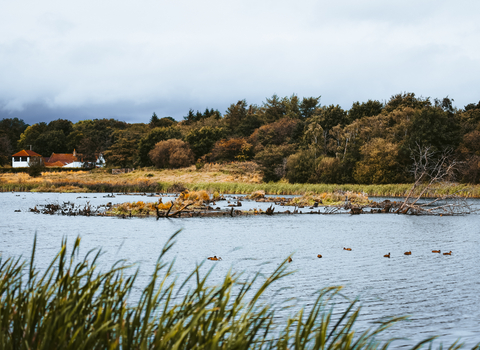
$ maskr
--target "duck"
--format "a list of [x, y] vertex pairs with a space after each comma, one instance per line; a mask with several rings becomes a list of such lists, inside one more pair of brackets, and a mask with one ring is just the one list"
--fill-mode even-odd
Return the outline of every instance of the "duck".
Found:
[[288, 263], [291, 263], [293, 261], [291, 257], [288, 258]]
[[214, 261], [218, 261], [223, 259], [220, 257], [217, 258], [216, 256], [212, 257], [208, 257], [208, 260]]
[[432, 250], [432, 253], [441, 253], [441, 250]]
[[318, 253], [317, 258], [322, 258], [322, 256], [323, 255], [319, 254]]
[[408, 251], [403, 254], [405, 255], [411, 255], [411, 251]]
[[447, 252], [443, 253], [443, 255], [452, 255], [452, 251]]
[[343, 250], [350, 251], [352, 251], [352, 248], [345, 248], [344, 246]]
[[388, 254], [384, 255], [384, 257], [389, 258], [390, 258], [390, 251]]

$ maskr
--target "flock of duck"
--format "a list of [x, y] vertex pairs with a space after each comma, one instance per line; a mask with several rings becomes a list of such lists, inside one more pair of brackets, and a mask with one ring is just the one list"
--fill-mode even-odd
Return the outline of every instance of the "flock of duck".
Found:
[[[208, 257], [207, 260], [218, 261], [223, 259], [220, 257], [212, 256], [214, 257]], [[432, 253], [436, 253], [441, 254], [441, 250], [432, 250]], [[452, 255], [452, 251], [448, 251], [450, 252], [444, 252], [443, 255]], [[412, 252], [410, 251], [406, 251], [408, 252], [404, 252], [404, 255], [412, 255]], [[343, 250], [350, 251], [352, 251], [352, 248], [348, 248], [344, 247]], [[390, 258], [390, 251], [389, 253], [384, 255], [385, 258]], [[294, 260], [290, 257], [288, 257], [288, 263], [290, 263]], [[317, 258], [322, 258], [322, 255], [318, 253]]]
[[[436, 253], [441, 254], [441, 250], [432, 250], [432, 253]], [[444, 252], [443, 255], [452, 255], [452, 251], [448, 251], [450, 252]], [[403, 254], [405, 255], [412, 255], [411, 251], [408, 251]], [[390, 251], [389, 253], [384, 255], [384, 257], [389, 258], [390, 258]]]

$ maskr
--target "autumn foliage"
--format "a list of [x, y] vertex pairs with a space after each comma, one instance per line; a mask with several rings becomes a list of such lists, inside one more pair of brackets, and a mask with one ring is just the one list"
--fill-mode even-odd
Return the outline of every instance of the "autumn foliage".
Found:
[[153, 164], [158, 168], [177, 168], [189, 166], [193, 164], [194, 160], [194, 156], [188, 144], [181, 140], [177, 139], [169, 139], [171, 140], [161, 141], [155, 145], [154, 149], [149, 152], [149, 156]]

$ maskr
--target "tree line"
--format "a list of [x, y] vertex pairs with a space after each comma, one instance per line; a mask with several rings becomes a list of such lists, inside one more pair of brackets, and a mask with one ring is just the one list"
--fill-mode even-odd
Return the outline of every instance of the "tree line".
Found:
[[460, 164], [451, 175], [451, 180], [472, 183], [480, 182], [480, 102], [469, 104], [460, 109], [453, 106], [453, 100], [447, 97], [440, 99], [418, 97], [413, 93], [401, 93], [393, 96], [385, 103], [375, 100], [354, 103], [348, 111], [337, 105], [321, 106], [320, 97], [300, 97], [296, 95], [281, 98], [275, 94], [260, 105], [248, 104], [245, 99], [231, 104], [223, 115], [217, 110], [207, 108], [204, 112], [190, 110], [181, 122], [169, 117], [159, 118], [154, 112], [148, 123], [128, 123], [112, 119], [83, 120], [76, 123], [63, 119], [29, 125], [16, 118], [0, 120], [0, 165], [8, 164], [12, 153], [31, 147], [38, 153], [48, 157], [51, 153], [71, 153], [74, 149], [84, 155], [84, 161], [91, 161], [101, 152], [109, 165], [117, 167], [142, 167], [175, 168], [195, 164], [200, 167], [207, 162], [256, 161], [264, 174], [264, 181], [276, 181], [285, 177], [289, 182], [306, 183], [364, 183], [379, 184], [412, 182], [413, 176], [411, 170], [415, 150], [427, 147], [440, 157], [447, 153]]

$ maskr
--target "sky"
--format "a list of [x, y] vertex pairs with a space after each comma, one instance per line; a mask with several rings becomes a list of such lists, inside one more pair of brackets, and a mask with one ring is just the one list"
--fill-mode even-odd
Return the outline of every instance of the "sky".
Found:
[[128, 122], [148, 122], [154, 111], [159, 117], [170, 116], [180, 121], [190, 110], [217, 109], [223, 114], [229, 105], [243, 99], [248, 103], [260, 105], [275, 93], [279, 96], [319, 97], [322, 105], [338, 105], [348, 110], [355, 101], [377, 100], [385, 102], [394, 94], [411, 91], [418, 96], [434, 98], [451, 97], [458, 108], [480, 101], [480, 1], [468, 0], [341, 0], [333, 1], [207, 0], [185, 1], [142, 0], [130, 1], [0, 0], [0, 119], [18, 117], [30, 124], [62, 118], [74, 121], [98, 118], [113, 118]]

